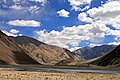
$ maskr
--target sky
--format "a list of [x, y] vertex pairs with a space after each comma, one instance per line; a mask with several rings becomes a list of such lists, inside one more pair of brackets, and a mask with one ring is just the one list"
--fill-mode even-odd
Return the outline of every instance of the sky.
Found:
[[103, 45], [116, 45], [120, 44], [120, 0], [0, 0], [0, 28], [3, 32], [9, 36], [15, 36], [13, 37], [22, 36], [27, 36], [32, 37], [40, 41], [51, 45], [55, 45], [61, 47], [66, 48], [70, 50], [75, 50], [82, 47], [89, 46], [91, 47]]

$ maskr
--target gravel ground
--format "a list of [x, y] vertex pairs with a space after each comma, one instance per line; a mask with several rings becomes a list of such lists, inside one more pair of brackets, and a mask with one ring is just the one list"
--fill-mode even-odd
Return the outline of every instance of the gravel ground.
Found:
[[87, 73], [57, 73], [43, 72], [36, 72], [22, 71], [0, 71], [0, 80], [120, 80], [120, 74], [101, 74]]

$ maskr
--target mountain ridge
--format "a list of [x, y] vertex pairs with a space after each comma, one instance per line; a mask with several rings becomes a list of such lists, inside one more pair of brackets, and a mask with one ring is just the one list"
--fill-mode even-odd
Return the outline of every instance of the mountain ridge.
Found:
[[88, 60], [99, 57], [104, 55], [108, 52], [115, 48], [117, 46], [115, 45], [100, 45], [102, 46], [88, 47], [84, 47], [79, 49], [75, 51], [72, 52], [79, 54], [80, 54], [81, 57], [87, 60]]
[[30, 56], [27, 51], [26, 51], [20, 46], [16, 43], [9, 37], [1, 31], [0, 32], [0, 60], [6, 64], [40, 64], [32, 58]]
[[102, 56], [99, 58], [89, 63], [91, 64], [99, 66], [120, 66], [120, 45], [119, 45], [111, 51], [106, 54], [103, 56]]
[[52, 45], [49, 45], [41, 42], [33, 38], [28, 37], [24, 36], [20, 36], [18, 37], [12, 37], [14, 41], [20, 45], [21, 46], [32, 55], [35, 60], [44, 65], [55, 65], [59, 62], [63, 60], [67, 60], [70, 59], [75, 61], [80, 60], [81, 60], [80, 56], [76, 54], [71, 52], [68, 50], [67, 49]]

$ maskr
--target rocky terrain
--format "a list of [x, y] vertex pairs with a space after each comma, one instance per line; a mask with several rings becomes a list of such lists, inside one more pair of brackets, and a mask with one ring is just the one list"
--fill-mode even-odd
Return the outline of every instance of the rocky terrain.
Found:
[[75, 51], [73, 52], [77, 54], [78, 54], [84, 59], [88, 60], [99, 57], [104, 55], [108, 52], [115, 48], [117, 46], [113, 45], [100, 45], [102, 46], [97, 46], [90, 48], [92, 47], [84, 47], [79, 49]]
[[114, 67], [119, 68], [120, 64], [120, 45], [118, 46], [114, 49], [103, 56], [102, 56], [99, 58], [88, 63], [99, 66], [105, 66], [103, 67], [109, 66], [113, 67], [116, 68]]
[[[102, 56], [98, 57], [98, 58], [85, 61], [81, 56], [74, 52], [70, 52], [70, 51], [64, 48], [62, 48], [55, 46], [46, 44], [39, 41], [33, 38], [28, 37], [24, 36], [18, 37], [9, 37], [6, 35], [1, 31], [0, 32], [0, 64], [33, 64], [50, 65], [74, 65], [87, 64], [91, 64], [99, 66], [119, 66], [120, 64], [120, 45], [115, 48], [115, 46], [106, 46], [106, 45], [98, 47], [95, 47], [91, 49], [89, 48], [87, 48], [85, 49], [91, 52], [87, 54], [91, 54], [95, 49], [97, 51], [94, 53], [98, 52], [98, 54], [103, 54], [100, 52], [107, 52]], [[112, 49], [114, 50], [110, 51], [112, 47]]]
[[39, 64], [37, 61], [32, 58], [30, 54], [17, 44], [10, 38], [6, 35], [4, 33], [3, 34], [1, 30], [0, 32], [0, 64]]
[[[81, 60], [80, 56], [74, 53], [73, 53], [66, 49], [51, 45], [46, 44], [39, 41], [35, 39], [29, 37], [23, 36], [19, 37], [13, 37], [13, 40], [20, 45], [27, 51], [31, 54], [29, 55], [32, 55], [33, 58], [41, 64], [46, 65], [54, 65], [61, 61], [65, 60], [65, 61], [69, 59], [72, 60], [68, 63], [71, 63], [73, 61], [77, 61]], [[74, 66], [74, 63], [73, 64]]]
[[6, 35], [1, 31], [0, 32], [0, 63], [3, 64], [34, 64], [51, 65], [55, 65], [60, 62], [64, 60], [64, 61], [68, 61], [69, 59], [69, 62], [65, 63], [62, 64], [65, 65], [75, 65], [76, 63], [77, 62], [81, 60], [80, 56], [74, 53], [73, 53], [66, 49], [51, 45], [46, 44], [39, 41], [35, 39], [28, 37], [24, 36], [18, 37], [10, 37]]

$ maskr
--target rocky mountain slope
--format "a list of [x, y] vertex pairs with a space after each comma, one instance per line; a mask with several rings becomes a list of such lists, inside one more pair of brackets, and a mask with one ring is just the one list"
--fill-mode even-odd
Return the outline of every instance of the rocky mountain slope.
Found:
[[46, 65], [55, 65], [62, 61], [66, 61], [70, 60], [69, 61], [68, 63], [60, 63], [63, 65], [70, 65], [68, 64], [72, 65], [76, 64], [74, 63], [81, 60], [80, 56], [74, 53], [73, 53], [66, 49], [51, 45], [46, 44], [39, 41], [35, 39], [29, 37], [23, 36], [19, 37], [12, 37], [14, 41], [20, 45], [27, 51], [31, 54], [29, 55], [32, 55], [33, 58], [41, 64]]
[[101, 46], [96, 46], [92, 48], [91, 47], [87, 47], [81, 48], [75, 51], [74, 52], [74, 53], [79, 54], [81, 55], [79, 56], [83, 56], [81, 57], [87, 60], [99, 57], [105, 55], [105, 53], [109, 52], [110, 51], [116, 47], [115, 45], [103, 45]]
[[37, 61], [32, 58], [30, 54], [17, 44], [9, 37], [6, 35], [1, 31], [0, 32], [0, 64], [39, 64]]
[[118, 46], [110, 52], [103, 56], [91, 62], [88, 63], [93, 64], [99, 66], [120, 66], [120, 45]]

